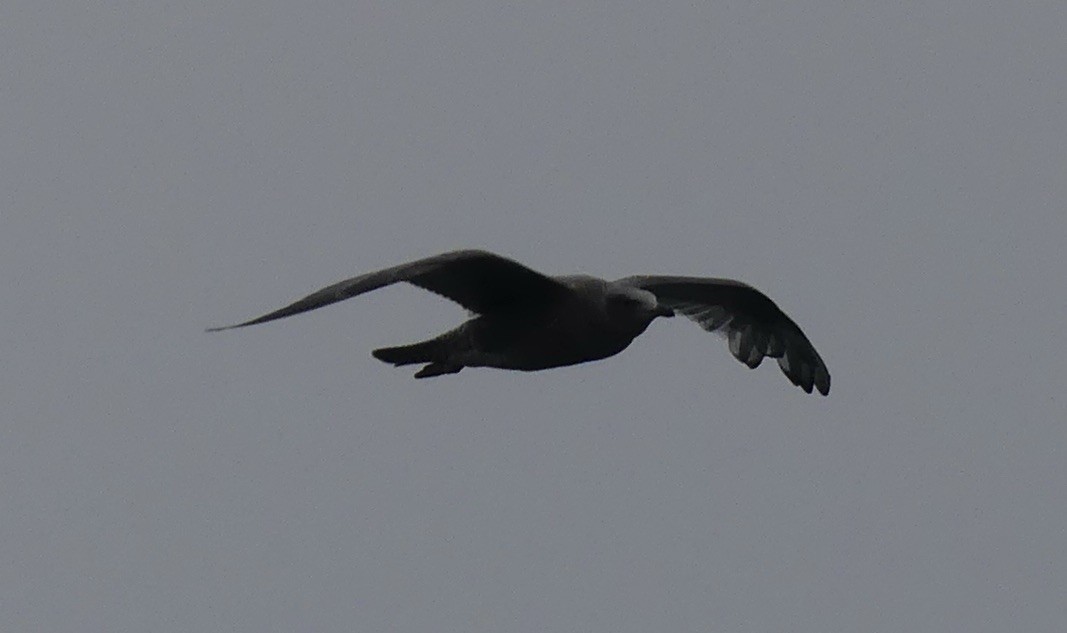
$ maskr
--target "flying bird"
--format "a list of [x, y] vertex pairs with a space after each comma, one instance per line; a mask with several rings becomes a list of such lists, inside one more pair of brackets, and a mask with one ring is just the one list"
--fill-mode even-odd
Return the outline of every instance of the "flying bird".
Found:
[[799, 327], [767, 296], [745, 283], [728, 279], [666, 276], [633, 276], [611, 281], [585, 275], [546, 276], [510, 259], [486, 251], [464, 250], [432, 256], [348, 279], [326, 287], [276, 311], [242, 323], [207, 330], [213, 332], [262, 323], [308, 311], [404, 281], [450, 299], [472, 312], [471, 318], [457, 328], [424, 342], [373, 350], [373, 357], [395, 366], [425, 364], [414, 376], [420, 378], [456, 373], [466, 367], [486, 367], [530, 371], [577, 364], [606, 358], [621, 352], [658, 317], [670, 317], [680, 313], [708, 331], [725, 335], [731, 354], [750, 368], [758, 367], [765, 356], [774, 358], [787, 378], [809, 394], [815, 389], [824, 396], [830, 391], [830, 377], [826, 365]]

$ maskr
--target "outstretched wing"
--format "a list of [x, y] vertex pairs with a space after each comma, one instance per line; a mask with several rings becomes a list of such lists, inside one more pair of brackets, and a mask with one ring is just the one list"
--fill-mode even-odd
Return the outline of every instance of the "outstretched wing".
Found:
[[217, 331], [257, 324], [312, 310], [399, 282], [407, 282], [453, 300], [469, 310], [479, 314], [513, 311], [535, 310], [555, 302], [571, 291], [567, 287], [553, 279], [530, 269], [514, 261], [485, 251], [467, 250], [441, 254], [344, 280], [315, 292], [285, 307], [249, 321], [233, 325], [207, 329]]
[[800, 328], [763, 293], [741, 282], [725, 279], [658, 276], [634, 276], [614, 282], [634, 286], [653, 292], [659, 301], [696, 322], [706, 331], [720, 331], [726, 335], [731, 353], [750, 368], [756, 368], [766, 355], [776, 359], [783, 372], [793, 383], [809, 393], [815, 388], [823, 395], [827, 395], [830, 388], [830, 375], [823, 361]]

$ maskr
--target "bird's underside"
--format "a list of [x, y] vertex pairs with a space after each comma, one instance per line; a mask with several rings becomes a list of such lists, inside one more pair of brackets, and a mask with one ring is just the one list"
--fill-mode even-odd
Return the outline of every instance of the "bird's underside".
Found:
[[243, 327], [306, 312], [398, 282], [407, 282], [453, 300], [472, 312], [473, 318], [451, 331], [421, 343], [373, 350], [375, 358], [394, 365], [425, 364], [414, 376], [421, 378], [457, 372], [464, 367], [489, 367], [529, 371], [571, 365], [609, 357], [625, 349], [657, 317], [681, 314], [708, 330], [726, 336], [731, 354], [753, 369], [766, 357], [774, 357], [789, 380], [810, 394], [814, 389], [827, 396], [831, 382], [827, 368], [800, 328], [760, 291], [740, 282], [724, 279], [686, 277], [636, 276], [611, 282], [587, 276], [548, 277], [502, 256], [483, 251], [469, 250], [441, 254], [348, 279], [322, 289], [280, 309], [244, 323], [208, 330], [215, 331]]

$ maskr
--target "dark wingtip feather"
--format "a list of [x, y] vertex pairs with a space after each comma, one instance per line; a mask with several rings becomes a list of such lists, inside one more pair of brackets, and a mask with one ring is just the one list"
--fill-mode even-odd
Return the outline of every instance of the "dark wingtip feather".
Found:
[[821, 366], [816, 369], [815, 384], [819, 392], [824, 396], [828, 396], [830, 389], [830, 384], [831, 380], [828, 371], [825, 366]]
[[273, 320], [266, 317], [261, 317], [249, 321], [236, 324], [206, 328], [204, 332], [211, 333], [241, 328], [263, 322], [267, 320]]

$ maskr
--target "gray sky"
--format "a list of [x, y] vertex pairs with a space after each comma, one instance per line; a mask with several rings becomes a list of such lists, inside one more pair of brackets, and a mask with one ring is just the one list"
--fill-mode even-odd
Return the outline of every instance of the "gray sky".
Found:
[[[0, 12], [0, 411], [0, 631], [539, 631], [1060, 631], [1067, 614], [1067, 396], [1064, 392], [1067, 298], [1067, 5], [1061, 2], [519, 3], [10, 2]], [[421, 340], [462, 320], [462, 310], [430, 294], [403, 286], [258, 328], [207, 336], [203, 327], [249, 318], [349, 275], [460, 247], [487, 247], [549, 273], [737, 276], [768, 292], [802, 326], [830, 366], [835, 388], [828, 399], [804, 395], [770, 365], [751, 372], [731, 358], [723, 341], [681, 321], [658, 321], [624, 353], [603, 362], [533, 374], [477, 370], [420, 382], [369, 357], [375, 347]]]

